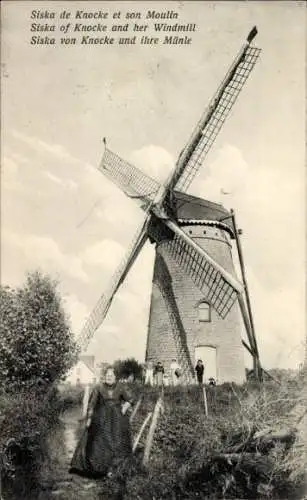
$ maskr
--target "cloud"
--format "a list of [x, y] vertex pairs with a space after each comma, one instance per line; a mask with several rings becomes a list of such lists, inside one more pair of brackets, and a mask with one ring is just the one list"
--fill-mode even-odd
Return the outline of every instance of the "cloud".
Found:
[[[256, 168], [252, 165], [248, 165], [240, 151], [232, 145], [225, 145], [219, 152], [213, 163], [202, 171], [192, 187], [194, 193], [215, 202], [221, 203], [227, 208], [234, 208], [237, 216], [237, 220], [247, 235], [246, 242], [250, 258], [255, 261], [260, 272], [265, 271], [276, 285], [280, 278], [274, 274], [277, 268], [279, 273], [282, 268], [284, 273], [289, 273], [287, 279], [291, 279], [292, 270], [296, 265], [295, 259], [289, 259], [290, 255], [296, 255], [299, 260], [302, 254], [303, 205], [304, 196], [302, 183], [299, 175], [287, 176], [282, 172], [268, 165]], [[291, 228], [291, 237], [290, 239], [286, 228]], [[298, 268], [304, 263], [300, 259]], [[229, 193], [225, 196], [222, 191]], [[257, 250], [254, 246], [257, 241]]]
[[101, 266], [106, 268], [110, 271], [110, 268], [115, 269], [117, 265], [119, 265], [124, 255], [125, 251], [124, 247], [115, 241], [110, 239], [104, 239], [104, 240], [93, 245], [89, 247], [83, 252], [82, 256], [82, 260], [85, 264], [95, 266]]
[[81, 259], [77, 256], [65, 253], [62, 252], [59, 246], [52, 238], [45, 236], [38, 236], [31, 234], [18, 234], [6, 231], [3, 234], [3, 239], [12, 246], [21, 250], [30, 268], [41, 268], [47, 272], [50, 272], [66, 274], [75, 279], [87, 282], [88, 281], [88, 277], [83, 268]]
[[75, 294], [66, 294], [62, 294], [64, 307], [70, 318], [72, 330], [75, 334], [77, 336], [81, 330], [89, 314], [89, 310], [87, 306], [82, 302], [79, 299]]
[[[298, 366], [300, 355], [298, 348], [304, 336], [304, 280], [302, 274], [305, 258], [304, 254], [303, 229], [304, 224], [303, 207], [304, 196], [300, 173], [294, 172], [292, 176], [269, 165], [257, 166], [249, 165], [239, 149], [226, 143], [220, 150], [213, 161], [201, 171], [191, 187], [192, 192], [206, 199], [223, 204], [227, 209], [234, 208], [239, 226], [244, 228], [241, 240], [254, 313], [261, 354], [266, 366]], [[291, 360], [288, 356], [292, 351]]]
[[145, 173], [146, 173], [152, 177], [157, 181], [161, 183], [165, 181], [170, 172], [173, 171], [175, 165], [173, 157], [163, 148], [159, 146], [153, 145], [148, 145], [138, 150], [131, 153], [129, 161], [132, 163]]
[[[34, 171], [34, 181], [36, 184], [40, 182], [40, 177], [36, 174], [39, 170], [44, 177], [65, 189], [73, 190], [79, 187], [86, 191], [88, 187], [92, 192], [98, 190], [101, 196], [112, 195], [112, 189], [102, 180], [102, 176], [98, 172], [97, 168], [79, 158], [74, 157], [65, 147], [60, 144], [51, 144], [44, 141], [37, 137], [27, 135], [16, 130], [12, 130], [12, 135], [19, 143], [27, 145], [32, 151], [25, 150], [23, 155], [10, 151], [10, 156], [15, 160], [17, 164], [25, 163], [30, 164], [30, 160], [27, 156], [31, 157], [31, 168], [28, 168], [26, 174], [26, 183], [32, 176]], [[37, 156], [33, 155], [33, 151], [37, 153]], [[17, 145], [20, 149], [20, 144]]]
[[291, 366], [295, 369], [303, 359], [304, 353], [303, 345], [305, 328], [304, 307], [304, 289], [302, 284], [300, 289], [292, 288], [289, 286], [281, 286], [275, 289], [269, 289], [261, 283], [252, 269], [248, 265], [247, 273], [252, 302], [257, 340], [258, 341], [261, 359], [265, 367], [278, 367]]
[[15, 160], [9, 157], [4, 156], [3, 159], [2, 166], [3, 174], [7, 173], [9, 175], [13, 175], [15, 176], [18, 172], [18, 168], [17, 164]]
[[29, 160], [25, 156], [18, 153], [14, 151], [12, 151], [11, 150], [10, 155], [14, 161], [19, 164], [29, 164]]
[[2, 186], [5, 186], [6, 189], [17, 190], [15, 189], [19, 187], [18, 176], [19, 170], [17, 162], [12, 158], [7, 156], [2, 157], [1, 174], [1, 178]]
[[[35, 157], [30, 160], [23, 154], [17, 154], [10, 150], [2, 159], [2, 185], [6, 187], [5, 197], [8, 198], [18, 192], [19, 196], [19, 200], [24, 196], [32, 196], [33, 198], [44, 197], [48, 197], [51, 192], [50, 186], [56, 185], [57, 193], [58, 197], [62, 192], [66, 194], [67, 190], [74, 190], [78, 188], [77, 182], [69, 177], [70, 173], [68, 169], [59, 170], [58, 175], [54, 172], [46, 169], [46, 164], [45, 160], [39, 160]], [[71, 175], [75, 174], [72, 168]], [[42, 182], [45, 180], [49, 182]]]
[[[130, 230], [137, 227], [137, 223], [142, 219], [143, 211], [133, 200], [122, 203], [117, 203], [114, 197], [113, 200], [109, 199], [106, 202], [104, 199], [104, 208], [96, 210], [96, 213], [99, 219], [104, 223], [116, 225], [120, 226], [122, 229], [127, 228], [127, 224]], [[132, 238], [133, 233], [131, 233]]]
[[[214, 161], [207, 167], [203, 166], [200, 168], [199, 173], [195, 178], [195, 182], [192, 186], [198, 194], [213, 201], [228, 204], [230, 196], [231, 202], [245, 187], [250, 170], [239, 149], [227, 143], [219, 152]], [[229, 197], [225, 196], [222, 191], [229, 193]]]
[[[205, 198], [222, 203], [228, 208], [232, 206], [241, 211], [243, 216], [256, 216], [261, 222], [282, 215], [291, 214], [292, 208], [296, 209], [296, 204], [301, 202], [303, 193], [300, 175], [286, 176], [284, 172], [265, 164], [259, 168], [248, 164], [239, 149], [226, 143], [220, 150], [212, 163], [207, 167], [201, 169], [192, 186], [192, 191]], [[292, 204], [288, 205], [287, 200], [291, 200]]]
[[46, 153], [46, 152], [62, 160], [65, 160], [71, 162], [78, 162], [79, 160], [72, 156], [68, 150], [59, 144], [50, 144], [36, 137], [26, 135], [16, 130], [12, 130], [12, 136], [23, 142], [38, 152], [42, 152]]
[[44, 174], [48, 179], [66, 189], [77, 189], [78, 185], [76, 182], [70, 179], [64, 179], [57, 176], [48, 171], [45, 171]]
[[45, 174], [44, 175], [49, 179], [57, 184], [61, 185], [65, 185], [64, 184], [63, 180], [58, 177], [47, 171], [43, 173]]
[[146, 341], [147, 331], [148, 312], [139, 301], [139, 298], [128, 292], [124, 291], [120, 291], [117, 295], [111, 308], [110, 313], [92, 338], [87, 351], [94, 354], [101, 360], [111, 362], [120, 357], [134, 357], [139, 360], [143, 360]]
[[110, 362], [119, 357], [133, 356], [141, 360], [143, 360], [146, 341], [149, 310], [152, 284], [153, 258], [153, 251], [151, 247], [145, 246], [114, 298], [112, 305], [103, 323], [94, 335], [89, 346], [89, 352], [94, 353], [102, 359]]

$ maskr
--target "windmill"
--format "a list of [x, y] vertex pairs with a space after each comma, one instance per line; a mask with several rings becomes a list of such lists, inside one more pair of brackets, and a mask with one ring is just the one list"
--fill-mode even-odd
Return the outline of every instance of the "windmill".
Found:
[[[105, 148], [99, 170], [139, 204], [144, 213], [144, 218], [123, 260], [120, 264], [107, 289], [101, 297], [87, 320], [78, 338], [80, 349], [85, 350], [94, 334], [106, 316], [116, 292], [125, 279], [147, 240], [154, 244], [156, 249], [146, 353], [146, 360], [156, 361], [161, 360], [167, 369], [172, 359], [176, 358], [181, 365], [186, 382], [192, 381], [194, 364], [199, 352], [209, 356], [208, 363], [215, 363], [216, 376], [219, 381], [243, 382], [244, 378], [243, 345], [252, 356], [254, 370], [257, 377], [262, 376], [250, 302], [244, 269], [243, 256], [234, 213], [215, 203], [192, 196], [187, 191], [215, 140], [254, 66], [261, 50], [251, 44], [258, 31], [254, 26], [217, 91], [201, 118], [187, 144], [180, 154], [173, 171], [166, 181], [161, 185], [155, 180], [108, 149], [104, 138]], [[231, 250], [231, 241], [236, 243], [240, 263], [242, 282], [236, 277]], [[246, 330], [248, 343], [241, 339], [241, 316]]]

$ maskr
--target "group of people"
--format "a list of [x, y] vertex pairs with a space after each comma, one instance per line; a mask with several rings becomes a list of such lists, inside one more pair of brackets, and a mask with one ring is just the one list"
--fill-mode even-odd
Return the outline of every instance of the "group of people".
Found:
[[[163, 364], [159, 360], [155, 365], [152, 361], [147, 362], [145, 368], [145, 372], [144, 381], [145, 385], [155, 386], [170, 385], [175, 386], [180, 384], [182, 375], [182, 370], [176, 359], [172, 359], [170, 366], [170, 376], [165, 375], [165, 370]], [[195, 368], [195, 374], [198, 384], [203, 385], [204, 381], [204, 377], [205, 367], [203, 361], [200, 359], [198, 359]], [[211, 376], [208, 381], [211, 386], [216, 385], [215, 379]]]
[[170, 378], [165, 374], [165, 370], [163, 365], [161, 361], [159, 361], [155, 364], [150, 361], [146, 363], [145, 370], [145, 377], [144, 381], [145, 385], [156, 386], [160, 387], [163, 385], [167, 385], [171, 384], [173, 386], [180, 384], [181, 368], [175, 359], [173, 359], [170, 366]]

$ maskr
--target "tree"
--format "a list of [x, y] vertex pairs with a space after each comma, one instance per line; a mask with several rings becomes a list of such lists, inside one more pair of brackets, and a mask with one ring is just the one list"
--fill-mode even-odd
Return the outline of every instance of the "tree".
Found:
[[26, 385], [30, 382], [40, 381], [49, 384], [61, 378], [73, 364], [76, 353], [76, 346], [72, 336], [68, 320], [65, 314], [57, 288], [57, 283], [47, 276], [37, 272], [28, 274], [25, 284], [21, 288], [13, 289], [6, 287], [1, 287], [0, 296], [0, 385], [8, 388], [18, 384]]
[[134, 379], [142, 379], [143, 369], [142, 365], [136, 360], [133, 358], [127, 358], [129, 359], [115, 361], [114, 365], [114, 369], [116, 374], [118, 378], [127, 378], [132, 375], [133, 375]]

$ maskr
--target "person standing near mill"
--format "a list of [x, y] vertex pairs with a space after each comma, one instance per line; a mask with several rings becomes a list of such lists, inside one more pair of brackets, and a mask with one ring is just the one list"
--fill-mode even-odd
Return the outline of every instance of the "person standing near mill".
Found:
[[179, 383], [181, 374], [181, 369], [179, 364], [177, 363], [176, 359], [172, 359], [172, 362], [170, 366], [171, 378], [171, 382], [173, 386], [175, 386]]
[[146, 364], [145, 369], [145, 385], [153, 386], [154, 384], [154, 379], [153, 372], [154, 370], [152, 361], [148, 361]]
[[199, 385], [203, 385], [204, 369], [204, 365], [201, 359], [199, 359], [196, 364], [195, 369], [197, 380]]
[[161, 362], [159, 361], [158, 361], [154, 369], [154, 375], [155, 383], [158, 387], [162, 387], [163, 385], [164, 368]]
[[126, 385], [117, 382], [113, 367], [107, 367], [105, 374], [105, 381], [94, 387], [90, 395], [86, 415], [86, 426], [78, 443], [71, 462], [71, 466], [68, 472], [91, 478], [99, 478], [112, 474], [112, 469], [118, 465], [122, 460], [129, 460], [132, 456], [132, 447], [130, 426], [127, 411], [133, 403], [133, 397]]

